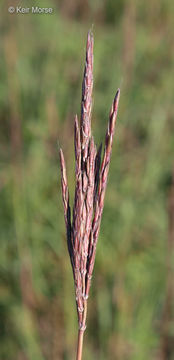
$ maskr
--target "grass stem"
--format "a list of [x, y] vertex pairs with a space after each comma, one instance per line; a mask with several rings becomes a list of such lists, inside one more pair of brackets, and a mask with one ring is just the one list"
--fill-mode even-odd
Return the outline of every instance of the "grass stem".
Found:
[[81, 360], [82, 358], [83, 343], [84, 331], [85, 330], [80, 330], [79, 328], [78, 335], [77, 350], [76, 360]]
[[82, 322], [78, 332], [77, 350], [76, 360], [82, 360], [83, 343], [84, 334], [86, 327], [87, 308], [87, 302], [86, 298], [84, 302], [84, 306], [83, 317]]

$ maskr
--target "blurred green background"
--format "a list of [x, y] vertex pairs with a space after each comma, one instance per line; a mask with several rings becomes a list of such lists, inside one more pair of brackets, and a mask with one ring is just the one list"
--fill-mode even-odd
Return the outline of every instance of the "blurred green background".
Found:
[[75, 114], [80, 114], [81, 87], [85, 55], [85, 46], [87, 31], [93, 24], [94, 40], [94, 93], [92, 125], [97, 144], [104, 139], [109, 110], [117, 88], [121, 88], [120, 104], [105, 204], [90, 295], [87, 328], [84, 347], [84, 359], [117, 360], [174, 360], [173, 263], [174, 238], [173, 193], [172, 182], [174, 143], [174, 49], [173, 40], [174, 4], [172, 0], [135, 1], [131, 0], [67, 0], [57, 1], [21, 0], [20, 5], [30, 7], [36, 5], [54, 7], [53, 15], [8, 14], [7, 7], [19, 5], [16, 0], [1, 0], [0, 49], [0, 204], [0, 360], [74, 360], [77, 334], [77, 322], [72, 273], [67, 250], [60, 184], [60, 170], [58, 152], [59, 144], [63, 148], [67, 164], [71, 204], [73, 200], [74, 182], [73, 119]]

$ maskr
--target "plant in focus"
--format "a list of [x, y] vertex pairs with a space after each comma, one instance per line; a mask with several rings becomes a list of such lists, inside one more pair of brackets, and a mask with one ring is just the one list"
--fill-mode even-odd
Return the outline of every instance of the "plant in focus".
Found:
[[86, 326], [87, 304], [95, 260], [96, 248], [104, 204], [104, 200], [112, 148], [113, 138], [115, 128], [119, 98], [120, 92], [118, 88], [111, 109], [109, 117], [108, 127], [106, 132], [104, 152], [102, 157], [102, 144], [97, 150], [91, 131], [91, 115], [92, 101], [93, 79], [93, 36], [90, 31], [87, 38], [86, 55], [86, 60], [82, 88], [81, 114], [80, 121], [80, 127], [76, 114], [74, 124], [75, 164], [75, 194], [72, 218], [71, 217], [71, 211], [69, 201], [69, 195], [66, 172], [65, 162], [62, 150], [60, 148], [61, 177], [62, 193], [64, 209], [64, 214], [66, 227], [68, 248], [72, 267], [75, 286], [75, 293], [79, 327], [77, 349], [77, 360], [82, 360], [83, 337]]

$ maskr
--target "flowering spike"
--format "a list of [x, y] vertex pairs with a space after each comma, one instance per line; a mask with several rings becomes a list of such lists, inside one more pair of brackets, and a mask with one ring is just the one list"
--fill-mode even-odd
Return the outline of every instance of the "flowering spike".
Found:
[[120, 90], [118, 89], [111, 107], [107, 129], [105, 137], [105, 144], [102, 162], [101, 161], [102, 144], [97, 150], [91, 132], [91, 115], [92, 101], [93, 79], [93, 36], [91, 32], [88, 32], [86, 50], [86, 58], [82, 89], [81, 115], [80, 122], [80, 130], [79, 127], [77, 115], [75, 116], [74, 125], [75, 168], [75, 193], [73, 211], [73, 220], [71, 226], [71, 216], [69, 202], [69, 195], [67, 181], [65, 161], [62, 150], [60, 148], [61, 179], [65, 221], [67, 232], [67, 238], [68, 246], [74, 277], [77, 310], [79, 326], [79, 332], [77, 352], [77, 360], [81, 360], [83, 334], [86, 328], [87, 303], [95, 259], [96, 249], [104, 203], [112, 146], [117, 114]]

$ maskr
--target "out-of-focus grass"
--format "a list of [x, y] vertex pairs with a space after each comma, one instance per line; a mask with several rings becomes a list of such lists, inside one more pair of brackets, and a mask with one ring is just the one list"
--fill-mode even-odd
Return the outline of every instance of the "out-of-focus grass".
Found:
[[72, 2], [72, 9], [63, 7], [63, 3], [48, 3], [55, 8], [54, 15], [9, 15], [6, 8], [12, 3], [2, 3], [2, 7], [0, 75], [0, 148], [1, 152], [0, 213], [1, 242], [0, 263], [0, 313], [1, 319], [0, 342], [0, 358], [9, 360], [72, 359], [74, 355], [77, 329], [72, 276], [66, 245], [65, 232], [60, 190], [60, 169], [58, 163], [58, 144], [63, 147], [68, 165], [69, 186], [72, 200], [74, 180], [73, 137], [73, 116], [80, 113], [81, 85], [84, 61], [86, 33], [88, 28], [94, 23], [95, 48], [93, 130], [98, 143], [104, 136], [110, 106], [117, 87], [121, 88], [120, 106], [105, 206], [97, 252], [96, 264], [89, 303], [88, 330], [85, 339], [85, 359], [129, 359], [133, 360], [156, 359], [161, 350], [163, 313], [166, 295], [166, 258], [168, 235], [168, 222], [167, 205], [168, 183], [173, 166], [174, 134], [173, 82], [174, 68], [172, 1], [156, 1], [152, 4], [109, 0], [105, 2], [87, 3], [86, 14]]

